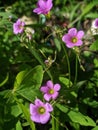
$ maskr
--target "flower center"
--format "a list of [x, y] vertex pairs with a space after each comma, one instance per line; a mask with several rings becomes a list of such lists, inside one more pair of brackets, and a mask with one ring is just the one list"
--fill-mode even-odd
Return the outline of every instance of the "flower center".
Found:
[[46, 110], [45, 109], [44, 107], [39, 107], [38, 110], [39, 115], [40, 114], [44, 114]]
[[72, 43], [76, 43], [78, 39], [75, 37], [72, 38]]
[[49, 92], [49, 94], [54, 94], [54, 89], [50, 89]]

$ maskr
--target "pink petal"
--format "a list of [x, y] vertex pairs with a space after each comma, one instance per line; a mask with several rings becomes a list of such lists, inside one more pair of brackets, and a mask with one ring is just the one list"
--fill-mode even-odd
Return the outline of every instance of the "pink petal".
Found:
[[84, 43], [80, 40], [78, 40], [78, 42], [74, 45], [76, 46], [80, 46]]
[[46, 83], [49, 88], [53, 88], [53, 83], [50, 79], [49, 81], [46, 82], [48, 83]]
[[84, 32], [82, 31], [78, 31], [77, 36], [78, 39], [80, 39], [84, 36]]
[[31, 104], [30, 105], [30, 113], [32, 116], [34, 109], [35, 105]]
[[42, 12], [43, 11], [39, 8], [35, 8], [33, 11], [34, 13], [41, 14]]
[[54, 86], [54, 90], [57, 91], [59, 91], [61, 87], [60, 84], [55, 84]]
[[58, 96], [59, 93], [57, 92], [55, 92], [52, 96], [53, 99], [55, 100]]
[[38, 3], [39, 7], [43, 9], [47, 8], [46, 7], [46, 2], [43, 0], [39, 0]]
[[45, 100], [48, 101], [51, 99], [51, 95], [47, 94], [45, 94], [44, 97]]
[[77, 31], [76, 28], [71, 28], [70, 30], [69, 28], [68, 34], [72, 37], [76, 36], [77, 35]]
[[38, 114], [31, 116], [31, 120], [37, 123], [40, 123], [40, 115]]
[[41, 92], [46, 93], [48, 92], [49, 88], [46, 86], [42, 86], [40, 89]]
[[54, 5], [52, 4], [52, 0], [47, 0], [47, 3], [46, 4], [49, 11], [52, 7]]
[[47, 103], [45, 105], [48, 112], [54, 111], [53, 110], [53, 108], [51, 104]]
[[65, 34], [62, 38], [62, 41], [66, 43], [70, 42], [71, 40], [71, 38], [69, 34]]
[[41, 100], [37, 99], [35, 101], [35, 105], [38, 106], [44, 105], [43, 104], [43, 102]]
[[70, 43], [66, 43], [66, 45], [68, 48], [72, 48], [76, 45], [74, 43], [68, 42]]
[[49, 121], [50, 117], [50, 113], [46, 112], [48, 113], [44, 113], [46, 114], [40, 116], [40, 123], [43, 124], [47, 123]]

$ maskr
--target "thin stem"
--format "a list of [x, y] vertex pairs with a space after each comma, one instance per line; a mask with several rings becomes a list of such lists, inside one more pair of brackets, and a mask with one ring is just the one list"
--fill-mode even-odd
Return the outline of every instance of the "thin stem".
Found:
[[76, 54], [75, 68], [75, 74], [74, 85], [75, 85], [77, 81], [78, 69], [78, 58]]
[[63, 43], [62, 44], [62, 45], [66, 58], [68, 66], [69, 78], [69, 88], [70, 86], [71, 76], [70, 65], [69, 58], [67, 52]]
[[52, 130], [55, 130], [55, 121], [53, 115], [52, 118]]
[[[58, 120], [52, 113], [51, 115], [53, 120], [54, 119], [58, 124], [61, 124], [59, 125], [65, 128], [67, 129], [65, 130], [69, 130], [66, 125], [65, 125]], [[51, 129], [54, 130], [59, 130], [57, 129]]]

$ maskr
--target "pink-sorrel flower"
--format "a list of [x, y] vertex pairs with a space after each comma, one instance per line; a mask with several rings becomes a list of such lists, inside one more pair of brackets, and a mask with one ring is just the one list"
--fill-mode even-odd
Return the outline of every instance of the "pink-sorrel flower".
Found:
[[53, 83], [50, 79], [49, 82], [48, 80], [44, 86], [41, 86], [40, 90], [44, 93], [44, 98], [47, 102], [48, 101], [52, 99], [54, 99], [54, 100], [58, 97], [59, 93], [58, 91], [59, 91], [61, 87], [60, 84], [53, 84]]
[[37, 8], [34, 9], [33, 12], [39, 14], [37, 15], [41, 14], [45, 14], [44, 15], [48, 14], [51, 9], [53, 5], [52, 0], [38, 0], [37, 4]]
[[98, 19], [97, 17], [94, 21], [94, 27], [97, 28], [98, 28]]
[[62, 41], [65, 42], [66, 46], [69, 48], [73, 48], [75, 46], [81, 46], [83, 44], [82, 40], [81, 40], [84, 35], [84, 32], [82, 31], [77, 31], [77, 29], [76, 28], [72, 28], [70, 29], [69, 30], [67, 34], [66, 34], [62, 37]]
[[23, 33], [25, 24], [25, 22], [24, 22], [19, 19], [16, 21], [17, 22], [13, 24], [13, 30], [14, 34], [18, 34], [21, 33], [19, 34]]
[[43, 103], [41, 100], [37, 99], [36, 99], [34, 104], [31, 103], [30, 106], [30, 110], [31, 120], [37, 123], [39, 123], [44, 124], [48, 122], [50, 118], [50, 112], [54, 111], [53, 110], [53, 108], [51, 104], [47, 103]]

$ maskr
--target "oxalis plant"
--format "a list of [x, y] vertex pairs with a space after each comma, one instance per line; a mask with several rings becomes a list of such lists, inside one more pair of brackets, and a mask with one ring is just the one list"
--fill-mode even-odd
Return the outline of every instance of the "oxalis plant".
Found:
[[[72, 22], [68, 24], [64, 23], [62, 28], [52, 25], [56, 22], [52, 18], [53, 14], [52, 9], [55, 8], [52, 0], [38, 0], [32, 13], [39, 19], [36, 24], [29, 26], [24, 19], [20, 18], [14, 17], [5, 12], [0, 14], [2, 23], [0, 23], [5, 30], [11, 32], [11, 52], [14, 51], [14, 55], [8, 59], [11, 65], [14, 64], [14, 56], [18, 59], [19, 63], [18, 68], [13, 68], [16, 70], [15, 77], [12, 82], [10, 79], [12, 79], [13, 67], [10, 73], [9, 68], [6, 77], [0, 84], [0, 117], [0, 130], [59, 130], [98, 130], [98, 81], [97, 83], [98, 77], [98, 38], [98, 17], [92, 19], [89, 31], [89, 35], [86, 30], [80, 27], [75, 26], [75, 23], [81, 19], [87, 12], [95, 6], [97, 2], [89, 3], [84, 12], [77, 18]], [[19, 49], [13, 50], [14, 42], [15, 43], [20, 45]], [[6, 87], [9, 81], [14, 84], [10, 87]], [[1, 43], [1, 53], [3, 49], [3, 47]], [[21, 56], [23, 61], [21, 63]], [[21, 67], [22, 63], [24, 65]], [[8, 25], [5, 24], [8, 23]], [[0, 34], [3, 37], [4, 36]]]

